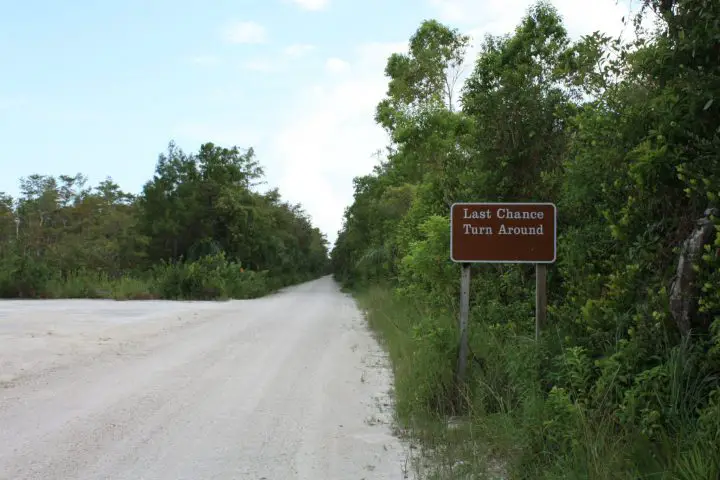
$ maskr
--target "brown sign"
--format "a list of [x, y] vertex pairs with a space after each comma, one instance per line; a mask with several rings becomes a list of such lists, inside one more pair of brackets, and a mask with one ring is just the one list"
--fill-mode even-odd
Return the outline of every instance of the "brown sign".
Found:
[[556, 206], [550, 203], [456, 203], [451, 206], [451, 258], [454, 262], [471, 263], [552, 263], [556, 260]]

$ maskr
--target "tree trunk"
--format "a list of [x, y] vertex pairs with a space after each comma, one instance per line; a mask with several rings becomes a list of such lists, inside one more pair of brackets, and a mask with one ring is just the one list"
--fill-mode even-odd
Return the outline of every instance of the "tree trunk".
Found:
[[670, 310], [679, 329], [683, 335], [687, 335], [691, 330], [693, 318], [696, 312], [697, 304], [697, 296], [696, 273], [693, 267], [701, 256], [705, 246], [712, 240], [715, 231], [714, 224], [710, 217], [717, 214], [717, 209], [707, 209], [702, 218], [698, 220], [695, 228], [683, 243], [675, 277], [671, 286], [670, 297]]

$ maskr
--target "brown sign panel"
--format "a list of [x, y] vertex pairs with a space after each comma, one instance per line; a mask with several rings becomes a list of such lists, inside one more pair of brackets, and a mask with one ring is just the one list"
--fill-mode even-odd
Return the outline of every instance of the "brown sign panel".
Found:
[[555, 205], [550, 203], [456, 203], [451, 206], [451, 258], [454, 262], [469, 263], [553, 263], [556, 258], [556, 221], [557, 215]]

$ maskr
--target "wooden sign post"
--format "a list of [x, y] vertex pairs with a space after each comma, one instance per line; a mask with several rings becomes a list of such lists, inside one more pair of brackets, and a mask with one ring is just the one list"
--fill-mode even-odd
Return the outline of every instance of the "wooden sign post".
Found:
[[463, 382], [466, 369], [467, 356], [468, 352], [468, 331], [469, 307], [471, 280], [471, 263], [462, 263], [460, 305], [459, 326], [460, 334], [460, 339], [458, 360], [458, 364], [456, 372], [458, 386]]
[[546, 319], [547, 299], [547, 268], [546, 264], [538, 263], [536, 265], [536, 314], [535, 339], [538, 340], [542, 329], [544, 328]]
[[462, 264], [459, 329], [460, 339], [457, 377], [458, 385], [464, 381], [468, 348], [468, 325], [471, 273], [470, 269], [471, 263], [532, 263], [536, 265], [536, 340], [544, 327], [546, 316], [547, 292], [546, 286], [547, 264], [555, 262], [557, 237], [556, 229], [557, 221], [557, 209], [553, 203], [456, 203], [451, 206], [451, 260]]

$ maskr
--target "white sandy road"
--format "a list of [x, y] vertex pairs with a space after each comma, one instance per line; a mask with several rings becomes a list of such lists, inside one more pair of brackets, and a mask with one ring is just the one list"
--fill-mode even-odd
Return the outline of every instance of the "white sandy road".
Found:
[[324, 278], [263, 299], [225, 302], [123, 302], [86, 300], [40, 301], [0, 301], [0, 479], [34, 479], [247, 479], [286, 480], [404, 479], [405, 447], [390, 433], [389, 378], [384, 356], [367, 329], [352, 299], [341, 293], [331, 279]]

